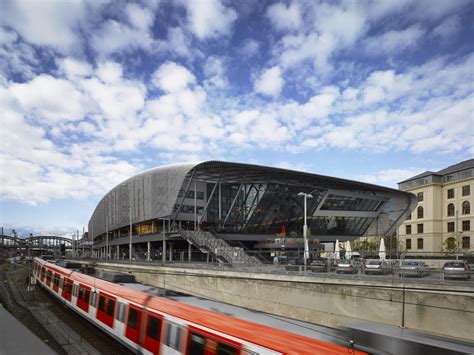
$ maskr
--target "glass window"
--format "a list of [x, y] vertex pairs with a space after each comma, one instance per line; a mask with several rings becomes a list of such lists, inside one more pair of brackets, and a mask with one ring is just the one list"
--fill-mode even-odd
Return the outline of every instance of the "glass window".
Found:
[[454, 198], [455, 195], [454, 190], [455, 189], [448, 189], [447, 192], [447, 198], [450, 199]]
[[[148, 319], [148, 321], [147, 336], [153, 339], [158, 340], [159, 340], [160, 336], [160, 319], [152, 316], [151, 315]], [[191, 354], [195, 354], [192, 351]]]
[[470, 237], [463, 237], [462, 240], [462, 248], [465, 249], [469, 249], [470, 247]]
[[464, 220], [466, 221], [462, 221], [462, 231], [470, 231], [470, 220]]
[[236, 355], [237, 353], [237, 349], [234, 347], [226, 344], [220, 343], [219, 343], [217, 347], [217, 351], [216, 354], [219, 355]]
[[419, 192], [418, 194], [417, 192], [417, 198], [418, 202], [422, 202], [424, 198], [423, 192]]
[[455, 230], [455, 223], [453, 222], [448, 222], [447, 225], [447, 232], [454, 232]]
[[138, 311], [135, 309], [131, 307], [129, 307], [128, 324], [128, 326], [134, 329], [137, 329]]
[[78, 297], [81, 301], [83, 298], [83, 289], [81, 288], [79, 288]]
[[406, 225], [406, 233], [407, 235], [412, 233], [412, 226], [410, 225]]
[[420, 219], [424, 218], [424, 210], [422, 206], [419, 206], [417, 209], [417, 218]]
[[107, 313], [109, 316], [113, 316], [115, 308], [115, 301], [111, 299], [108, 299], [107, 312]]
[[411, 249], [411, 239], [406, 239], [406, 249], [409, 250]]
[[463, 186], [462, 189], [462, 196], [469, 196], [470, 194], [470, 185], [465, 185], [467, 186]]
[[447, 211], [447, 215], [450, 216], [454, 216], [455, 214], [455, 209], [454, 204], [450, 203], [449, 205], [448, 203]]
[[84, 292], [83, 297], [84, 297], [83, 301], [87, 303], [89, 303], [90, 297], [90, 291], [88, 290], [84, 290]]
[[190, 350], [189, 354], [204, 355], [205, 349], [205, 338], [202, 336], [191, 332]]
[[181, 330], [177, 325], [170, 323], [168, 325], [167, 338], [166, 345], [174, 349], [179, 350], [180, 346]]
[[470, 205], [469, 201], [464, 201], [462, 204], [462, 213], [463, 215], [470, 214]]
[[417, 249], [423, 249], [423, 238], [418, 238], [417, 241]]
[[424, 231], [423, 224], [417, 224], [417, 233], [420, 234], [424, 233]]
[[99, 295], [99, 307], [98, 307], [100, 311], [104, 312], [105, 310], [105, 297], [101, 295], [100, 297]]

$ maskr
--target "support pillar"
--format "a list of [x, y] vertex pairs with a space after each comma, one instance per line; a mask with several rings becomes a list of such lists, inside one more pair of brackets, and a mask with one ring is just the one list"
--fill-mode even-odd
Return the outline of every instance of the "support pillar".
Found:
[[170, 244], [169, 257], [169, 261], [172, 262], [173, 260], [173, 245], [172, 243], [168, 243]]
[[147, 261], [150, 261], [151, 259], [151, 242], [148, 241], [147, 244]]
[[188, 247], [188, 261], [190, 264], [192, 257], [192, 246], [189, 242]]
[[116, 247], [116, 259], [119, 260], [120, 258], [120, 247], [118, 244]]

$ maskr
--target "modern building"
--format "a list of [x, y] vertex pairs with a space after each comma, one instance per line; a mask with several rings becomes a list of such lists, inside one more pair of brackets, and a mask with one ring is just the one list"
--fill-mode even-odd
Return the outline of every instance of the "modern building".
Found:
[[474, 159], [470, 159], [448, 167], [437, 172], [428, 171], [399, 183], [399, 190], [414, 193], [417, 197], [417, 205], [413, 213], [408, 213], [405, 222], [399, 227], [399, 237], [402, 243], [402, 247], [407, 251], [421, 253], [435, 253], [455, 251], [457, 243], [459, 251], [464, 253], [473, 251], [474, 217], [472, 209], [474, 189]]
[[149, 258], [188, 260], [191, 255], [202, 255], [231, 262], [247, 262], [255, 259], [250, 251], [260, 250], [264, 257], [270, 257], [277, 247], [282, 252], [303, 250], [304, 199], [300, 193], [309, 194], [306, 208], [307, 224], [310, 231], [310, 249], [317, 250], [319, 242], [354, 240], [360, 237], [369, 229], [377, 230], [379, 235], [393, 235], [407, 214], [411, 212], [416, 203], [416, 197], [410, 193], [379, 186], [309, 173], [262, 166], [216, 161], [207, 161], [198, 163], [186, 163], [160, 167], [143, 172], [121, 183], [106, 194], [99, 203], [89, 221], [88, 230], [94, 243], [93, 248], [96, 256], [102, 258]]

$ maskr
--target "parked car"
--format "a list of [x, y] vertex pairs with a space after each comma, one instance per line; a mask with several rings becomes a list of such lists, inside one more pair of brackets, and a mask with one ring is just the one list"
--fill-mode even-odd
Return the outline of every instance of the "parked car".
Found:
[[402, 261], [400, 267], [399, 271], [399, 275], [400, 277], [405, 276], [416, 276], [421, 277], [425, 276], [429, 274], [429, 269], [427, 265], [423, 262], [421, 261]]
[[354, 274], [358, 272], [359, 267], [355, 261], [353, 260], [348, 260], [342, 259], [344, 260], [340, 260], [337, 262], [336, 273], [350, 273]]
[[443, 267], [443, 271], [444, 279], [454, 278], [463, 279], [467, 280], [471, 278], [470, 271], [470, 267], [468, 263], [464, 261], [449, 261], [445, 263]]
[[330, 260], [326, 259], [316, 259], [311, 262], [311, 263], [309, 268], [314, 272], [329, 272], [334, 270], [335, 266]]
[[365, 265], [365, 274], [387, 274], [392, 273], [392, 268], [390, 264], [382, 260], [368, 260]]

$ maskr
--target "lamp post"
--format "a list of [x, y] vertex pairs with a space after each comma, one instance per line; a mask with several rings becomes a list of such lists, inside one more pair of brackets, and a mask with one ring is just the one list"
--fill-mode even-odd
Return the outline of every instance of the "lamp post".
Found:
[[304, 224], [303, 228], [304, 248], [304, 271], [306, 275], [307, 267], [307, 259], [309, 255], [309, 250], [307, 238], [307, 198], [313, 198], [313, 195], [310, 193], [299, 192], [297, 196], [303, 196], [304, 198]]

